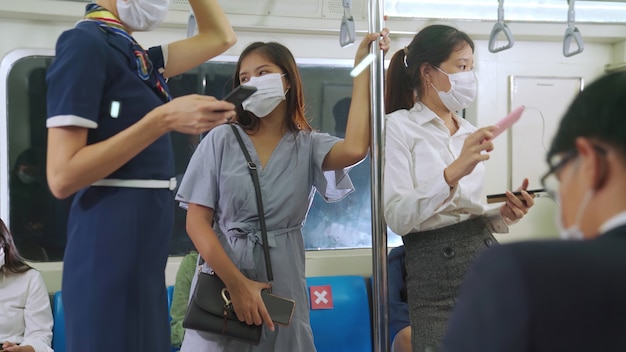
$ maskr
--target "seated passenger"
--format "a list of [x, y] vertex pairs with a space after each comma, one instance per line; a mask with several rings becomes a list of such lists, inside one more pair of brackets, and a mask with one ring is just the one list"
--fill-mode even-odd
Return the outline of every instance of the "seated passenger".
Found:
[[571, 352], [604, 351], [626, 351], [626, 248], [626, 118], [626, 72], [620, 72], [607, 75], [597, 80], [579, 94], [563, 117], [548, 153], [549, 171], [542, 179], [545, 188], [558, 192], [560, 212], [557, 219], [563, 229], [560, 236], [570, 241], [540, 241], [508, 244], [488, 249], [479, 256], [468, 271], [442, 343], [444, 352], [487, 352], [566, 351]]
[[51, 344], [53, 320], [48, 293], [42, 277], [39, 272], [27, 265], [18, 253], [13, 241], [11, 234], [2, 220], [0, 220], [0, 343], [2, 351], [11, 352], [52, 352]]
[[183, 341], [185, 329], [181, 326], [188, 307], [190, 292], [191, 282], [197, 266], [198, 256], [198, 251], [192, 250], [183, 258], [176, 275], [174, 290], [170, 311], [171, 320], [170, 324], [171, 330], [171, 340], [172, 346], [180, 347]]
[[44, 156], [32, 147], [23, 151], [18, 155], [9, 180], [10, 190], [10, 204], [11, 214], [10, 221], [13, 239], [16, 246], [25, 257], [35, 260], [48, 260], [46, 246], [42, 244], [50, 239], [46, 235], [45, 230], [47, 219], [47, 206], [50, 195], [45, 180], [43, 161]]
[[406, 277], [407, 274], [404, 263], [405, 253], [404, 246], [399, 246], [391, 250], [388, 256], [388, 279], [390, 336], [394, 337], [392, 341], [392, 347], [391, 352], [411, 352], [411, 330], [408, 311]]

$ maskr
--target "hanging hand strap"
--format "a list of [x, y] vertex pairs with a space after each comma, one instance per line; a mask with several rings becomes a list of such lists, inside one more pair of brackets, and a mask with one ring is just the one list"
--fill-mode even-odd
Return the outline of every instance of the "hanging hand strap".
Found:
[[188, 18], [187, 31], [187, 38], [194, 36], [196, 30], [197, 24], [196, 20], [195, 15], [191, 10]]
[[[494, 53], [508, 49], [512, 47], [514, 43], [514, 40], [511, 32], [507, 25], [504, 22], [504, 10], [503, 6], [504, 0], [499, 0], [498, 13], [498, 19], [493, 28], [490, 34], [488, 48], [490, 52]], [[505, 45], [497, 47], [497, 43], [500, 33], [503, 33], [507, 42]]]
[[[575, 0], [568, 0], [569, 7], [568, 10], [568, 27], [565, 32], [563, 44], [563, 55], [566, 57], [570, 57], [577, 54], [581, 53], [584, 49], [584, 42], [581, 33], [575, 25], [575, 11], [574, 7], [575, 3]], [[572, 48], [572, 40], [576, 45], [576, 49]]]
[[352, 0], [342, 0], [344, 12], [341, 22], [340, 31], [340, 37], [339, 39], [341, 47], [345, 47], [354, 43], [356, 37], [354, 17], [351, 14]]
[[268, 280], [271, 284], [273, 280], [273, 275], [269, 253], [269, 249], [265, 219], [260, 184], [257, 170], [257, 166], [251, 159], [251, 157], [243, 141], [239, 131], [235, 125], [231, 123], [231, 126], [234, 132], [238, 142], [244, 154], [247, 161], [249, 171], [255, 188], [257, 205], [262, 235], [263, 247]]

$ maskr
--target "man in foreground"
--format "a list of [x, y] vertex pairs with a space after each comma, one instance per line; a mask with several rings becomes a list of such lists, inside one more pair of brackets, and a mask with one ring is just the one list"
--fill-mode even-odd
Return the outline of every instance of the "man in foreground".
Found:
[[497, 351], [517, 352], [526, 351], [626, 351], [626, 223], [626, 72], [606, 75], [594, 82], [575, 99], [563, 118], [547, 156], [549, 171], [542, 179], [544, 187], [555, 192], [561, 210], [557, 219], [562, 228], [561, 237], [569, 241], [522, 242], [494, 247], [483, 252], [468, 271], [442, 343], [442, 351], [484, 352]]

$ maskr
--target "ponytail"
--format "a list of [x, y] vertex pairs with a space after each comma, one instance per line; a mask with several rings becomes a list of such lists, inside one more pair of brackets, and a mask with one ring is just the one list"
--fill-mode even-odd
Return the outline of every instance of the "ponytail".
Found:
[[387, 70], [387, 79], [385, 85], [385, 113], [388, 114], [395, 111], [403, 109], [410, 109], [415, 103], [415, 99], [414, 90], [407, 72], [406, 59], [407, 48], [403, 48], [394, 54]]

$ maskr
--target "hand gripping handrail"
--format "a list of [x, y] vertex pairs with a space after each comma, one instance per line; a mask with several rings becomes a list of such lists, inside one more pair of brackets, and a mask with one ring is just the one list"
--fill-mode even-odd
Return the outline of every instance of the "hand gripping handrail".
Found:
[[344, 47], [353, 44], [355, 41], [356, 36], [354, 19], [351, 13], [352, 0], [342, 0], [344, 12], [341, 22], [340, 33], [340, 37], [339, 39], [341, 47]]
[[[514, 43], [514, 39], [510, 30], [504, 22], [504, 10], [503, 6], [504, 0], [498, 0], [499, 4], [498, 9], [498, 19], [493, 28], [490, 35], [488, 47], [490, 52], [494, 53], [508, 49], [512, 47]], [[498, 37], [500, 33], [504, 34], [507, 41], [506, 45], [496, 47]]]
[[[569, 4], [568, 15], [568, 27], [565, 32], [563, 44], [563, 55], [566, 57], [570, 57], [580, 53], [584, 50], [584, 44], [582, 36], [578, 28], [574, 26], [575, 18], [575, 12], [574, 8], [575, 0], [568, 0]], [[572, 39], [574, 40], [577, 47], [577, 50], [571, 50]]]

